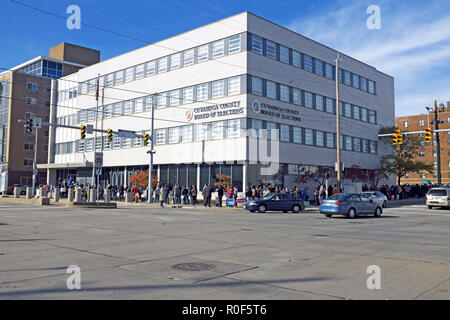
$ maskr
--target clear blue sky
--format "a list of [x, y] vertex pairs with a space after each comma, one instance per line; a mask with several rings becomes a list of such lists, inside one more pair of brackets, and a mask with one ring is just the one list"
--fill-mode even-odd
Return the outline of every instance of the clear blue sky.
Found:
[[[81, 7], [81, 23], [93, 25], [143, 40], [150, 43], [164, 39], [240, 12], [247, 10], [363, 61], [396, 78], [396, 116], [425, 112], [425, 106], [431, 106], [434, 99], [445, 103], [450, 97], [450, 1], [446, 0], [392, 0], [388, 0], [287, 1], [235, 0], [129, 0], [125, 1], [93, 0], [68, 1], [64, 0], [16, 0], [63, 17], [60, 18], [22, 6], [9, 0], [0, 0], [0, 11], [2, 19], [0, 66], [8, 68], [40, 55], [48, 55], [48, 48], [64, 41], [100, 50], [102, 60], [142, 47], [145, 43], [110, 34], [82, 25], [81, 30], [70, 30], [66, 28], [67, 6], [75, 4]], [[370, 15], [365, 11], [371, 5], [378, 5], [381, 10], [381, 30], [369, 30], [365, 23]]]

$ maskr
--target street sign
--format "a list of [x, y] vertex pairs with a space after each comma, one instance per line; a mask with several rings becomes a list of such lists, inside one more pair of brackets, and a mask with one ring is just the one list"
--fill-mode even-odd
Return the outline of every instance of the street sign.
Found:
[[102, 173], [102, 168], [100, 168], [96, 167], [96, 175], [101, 175]]
[[41, 128], [42, 126], [42, 119], [40, 118], [34, 118], [33, 125], [34, 128]]
[[89, 134], [93, 134], [94, 126], [92, 125], [87, 124], [86, 127], [86, 133]]
[[95, 158], [94, 163], [96, 170], [99, 169], [101, 170], [103, 165], [103, 153], [99, 152], [96, 152], [95, 154]]
[[123, 130], [119, 129], [118, 131], [118, 135], [119, 137], [128, 138], [134, 138], [136, 137], [136, 133], [135, 131]]

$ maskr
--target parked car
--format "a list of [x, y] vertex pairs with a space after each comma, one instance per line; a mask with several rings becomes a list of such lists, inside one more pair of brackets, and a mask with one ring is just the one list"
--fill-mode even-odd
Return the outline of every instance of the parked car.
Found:
[[26, 186], [21, 186], [17, 184], [14, 185], [7, 188], [6, 193], [8, 195], [13, 195], [14, 193], [14, 189], [15, 187], [19, 187], [20, 189], [20, 195], [25, 195], [26, 193]]
[[267, 211], [281, 211], [285, 212], [292, 211], [296, 214], [305, 208], [304, 201], [300, 199], [296, 199], [289, 194], [277, 193], [271, 193], [266, 196], [260, 199], [251, 200], [244, 204], [243, 208], [252, 212], [259, 211], [257, 212], [263, 213]]
[[366, 192], [362, 192], [362, 194], [366, 196], [370, 199], [372, 199], [378, 203], [384, 208], [386, 208], [388, 203], [388, 199], [387, 198], [383, 193], [376, 191], [368, 191]]
[[359, 215], [372, 215], [376, 217], [380, 217], [382, 213], [382, 206], [377, 202], [369, 198], [362, 194], [349, 194], [342, 193], [338, 194], [335, 194], [326, 199], [322, 200], [320, 203], [320, 212], [328, 217], [332, 217], [332, 215], [343, 215], [349, 218], [353, 218]]
[[434, 207], [449, 207], [450, 205], [450, 188], [433, 188], [428, 191], [428, 192], [426, 196], [426, 204], [428, 207], [428, 209], [432, 209]]

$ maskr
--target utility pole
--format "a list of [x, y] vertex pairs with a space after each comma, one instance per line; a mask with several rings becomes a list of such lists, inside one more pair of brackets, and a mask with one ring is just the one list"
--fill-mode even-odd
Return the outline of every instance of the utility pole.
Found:
[[439, 122], [440, 124], [442, 120], [440, 119], [438, 119], [438, 109], [437, 102], [435, 99], [434, 105], [435, 109], [434, 110], [435, 115], [434, 122], [436, 130], [436, 134], [437, 152], [437, 161], [438, 173], [437, 171], [438, 184], [440, 187], [441, 183], [441, 172], [440, 145], [439, 126]]
[[337, 59], [335, 60], [336, 64], [336, 126], [337, 158], [337, 162], [336, 166], [337, 174], [337, 187], [338, 193], [340, 193], [341, 187], [341, 163], [340, 142], [340, 120], [339, 99], [339, 61], [341, 60], [339, 57], [339, 51], [337, 54]]
[[35, 132], [35, 136], [34, 153], [33, 167], [32, 184], [32, 196], [36, 195], [35, 194], [37, 177], [38, 172], [37, 171], [37, 158], [38, 140], [38, 136], [39, 130], [36, 126]]
[[154, 111], [157, 100], [156, 101], [157, 93], [155, 93], [152, 98], [151, 117], [151, 124], [150, 145], [150, 149], [149, 154], [150, 152], [149, 167], [149, 171], [148, 192], [148, 204], [150, 204], [152, 200], [153, 193], [152, 186], [153, 160], [153, 156], [154, 140], [155, 136], [154, 135]]
[[[96, 184], [95, 177], [97, 169], [96, 166], [96, 157], [95, 157], [97, 149], [97, 139], [96, 141], [97, 135], [97, 131], [95, 131], [94, 134], [93, 159], [92, 180], [92, 187]], [[95, 129], [99, 128], [98, 127], [97, 125], [98, 117], [99, 97], [99, 80], [100, 74], [99, 74], [97, 79], [96, 88], [96, 102], [95, 123]], [[95, 199], [98, 200], [99, 188], [98, 183], [99, 177], [97, 173], [97, 182], [96, 195]]]

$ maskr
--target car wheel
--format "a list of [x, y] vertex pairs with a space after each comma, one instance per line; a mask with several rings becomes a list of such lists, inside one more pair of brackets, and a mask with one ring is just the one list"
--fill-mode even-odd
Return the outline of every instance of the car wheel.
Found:
[[252, 213], [254, 213], [256, 211], [254, 210], [248, 210]]
[[266, 206], [264, 205], [259, 205], [258, 208], [258, 212], [263, 213], [267, 212], [266, 211]]
[[429, 207], [427, 208], [431, 210], [432, 208], [432, 206], [427, 206]]
[[384, 201], [383, 204], [383, 208], [387, 208], [387, 201]]
[[331, 218], [332, 216], [332, 214], [325, 214], [326, 217]]
[[377, 207], [374, 214], [375, 217], [380, 217], [382, 213], [381, 208]]
[[301, 207], [298, 205], [294, 205], [292, 211], [294, 212], [292, 213], [297, 213], [301, 211]]
[[348, 211], [348, 215], [347, 213], [348, 218], [352, 219], [356, 217], [356, 210], [353, 208], [352, 208]]

